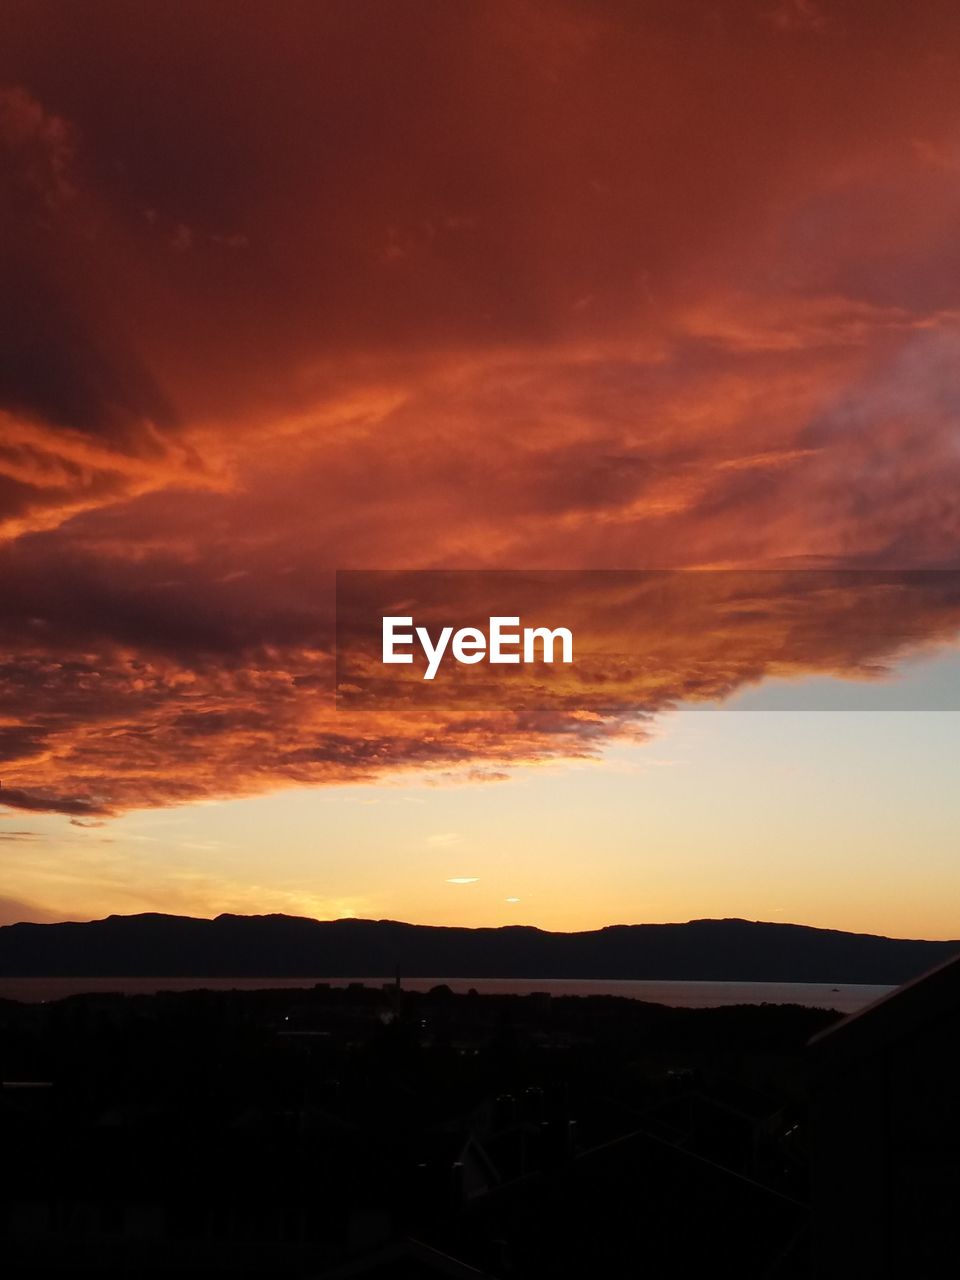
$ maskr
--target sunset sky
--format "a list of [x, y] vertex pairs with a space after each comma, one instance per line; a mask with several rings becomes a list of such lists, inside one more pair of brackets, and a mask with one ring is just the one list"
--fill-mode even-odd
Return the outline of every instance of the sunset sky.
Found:
[[[850, 587], [797, 623], [796, 570], [960, 570], [960, 9], [950, 0], [534, 0], [287, 0], [239, 5], [223, 0], [6, 0], [0, 29], [0, 923], [153, 910], [212, 916], [223, 910], [568, 928], [737, 915], [899, 935], [959, 938], [960, 590], [887, 595], [876, 609]], [[499, 701], [472, 711], [337, 707], [333, 698], [335, 569], [772, 570], [770, 594], [721, 631], [694, 620], [662, 630], [656, 679], [605, 667], [603, 697], [526, 711]]]

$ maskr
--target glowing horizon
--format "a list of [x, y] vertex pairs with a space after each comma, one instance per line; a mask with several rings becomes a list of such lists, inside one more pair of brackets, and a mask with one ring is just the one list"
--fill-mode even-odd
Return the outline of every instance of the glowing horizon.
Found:
[[[208, 915], [235, 908], [569, 928], [719, 915], [777, 919], [902, 936], [960, 937], [955, 847], [957, 714], [920, 709], [954, 704], [960, 605], [889, 592], [880, 606], [838, 591], [816, 626], [799, 623], [790, 590], [732, 605], [724, 627], [650, 623], [655, 672], [608, 651], [590, 672], [596, 695], [428, 712], [335, 705], [333, 578], [337, 569], [957, 570], [960, 565], [958, 138], [960, 14], [943, 0], [912, 13], [806, 0], [631, 6], [558, 0], [462, 8], [400, 0], [374, 22], [364, 5], [250, 6], [226, 24], [219, 5], [95, 7], [42, 0], [6, 15], [0, 50], [0, 167], [13, 195], [0, 212], [0, 298], [7, 332], [0, 384], [0, 922], [156, 909]], [[865, 712], [857, 682], [880, 681], [886, 712]], [[600, 604], [614, 632], [624, 604], [614, 589]], [[691, 689], [723, 714], [690, 708]]]

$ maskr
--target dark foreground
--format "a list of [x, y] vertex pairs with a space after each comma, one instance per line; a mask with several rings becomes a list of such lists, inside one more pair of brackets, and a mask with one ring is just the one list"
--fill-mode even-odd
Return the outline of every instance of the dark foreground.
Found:
[[8, 1274], [411, 1277], [488, 1275], [507, 1278], [710, 1274], [720, 1257], [742, 1278], [807, 1274], [808, 1168], [804, 1043], [838, 1016], [831, 1012], [786, 1006], [680, 1010], [615, 998], [455, 995], [442, 987], [425, 994], [358, 988], [74, 997], [44, 1006], [1, 1005], [3, 1254]]

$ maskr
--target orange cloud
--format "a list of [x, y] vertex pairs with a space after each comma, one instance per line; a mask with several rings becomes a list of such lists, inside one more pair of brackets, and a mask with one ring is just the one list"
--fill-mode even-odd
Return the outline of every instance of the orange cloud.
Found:
[[[498, 712], [405, 722], [395, 711], [352, 717], [331, 708], [333, 568], [609, 568], [836, 565], [896, 568], [956, 566], [960, 539], [955, 378], [960, 307], [954, 120], [960, 97], [957, 13], [947, 2], [928, 5], [921, 25], [900, 6], [621, 4], [544, 3], [464, 8], [403, 0], [373, 22], [365, 5], [251, 7], [227, 20], [217, 3], [193, 5], [189, 23], [165, 4], [101, 4], [82, 13], [66, 0], [40, 0], [5, 13], [0, 48], [0, 165], [12, 195], [0, 215], [0, 319], [8, 336], [0, 382], [0, 531], [4, 534], [0, 719], [8, 802], [80, 814], [300, 783], [367, 777], [402, 767], [477, 767], [485, 777], [516, 761], [592, 750], [697, 682], [720, 693], [780, 667], [764, 625], [670, 649], [660, 689], [618, 673], [599, 722], [568, 706], [534, 718]], [[884, 631], [866, 636], [845, 611], [826, 614], [844, 644], [794, 634], [789, 671], [854, 670], [899, 650]], [[917, 608], [916, 644], [947, 642], [954, 615], [944, 602]]]

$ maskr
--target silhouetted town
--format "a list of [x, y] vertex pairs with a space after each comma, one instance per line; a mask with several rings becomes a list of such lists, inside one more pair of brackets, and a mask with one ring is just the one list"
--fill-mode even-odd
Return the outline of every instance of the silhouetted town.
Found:
[[[642, 1246], [645, 1255], [707, 1257], [722, 1240], [759, 1274], [803, 1225], [806, 1173], [799, 1119], [798, 1057], [808, 1035], [830, 1023], [832, 1014], [797, 1008], [739, 1008], [688, 1012], [621, 999], [454, 995], [442, 986], [426, 994], [356, 986], [313, 990], [77, 997], [46, 1005], [4, 1005], [4, 1078], [3, 1111], [8, 1244], [33, 1266], [43, 1257], [51, 1270], [93, 1267], [161, 1274], [204, 1266], [236, 1275], [443, 1275], [451, 1257], [490, 1275], [585, 1275], [594, 1259], [614, 1260]], [[691, 1233], [685, 1224], [706, 1214], [713, 1226]], [[441, 1256], [406, 1253], [412, 1238]]]
[[[688, 1010], [608, 996], [458, 995], [443, 985], [421, 994], [395, 984], [277, 990], [74, 996], [46, 1004], [1, 1003], [3, 1253], [12, 1274], [261, 1277], [537, 1277], [733, 1275], [777, 1278], [869, 1272], [851, 1269], [874, 1211], [882, 1213], [893, 1158], [886, 1147], [891, 1079], [910, 1089], [913, 1109], [931, 1057], [905, 1081], [912, 1039], [928, 1011], [928, 978], [867, 1012], [841, 1021], [833, 1011], [773, 1005]], [[915, 1165], [940, 1142], [938, 1206], [956, 1182], [956, 1105], [943, 1129], [943, 1096], [957, 1097], [940, 1064]], [[925, 1266], [889, 1271], [889, 1275], [934, 1275], [939, 1236], [928, 1236]], [[960, 981], [954, 963], [936, 979], [947, 1005]], [[817, 1184], [815, 1137], [829, 1174]], [[880, 1052], [886, 1075], [870, 1066]]]

